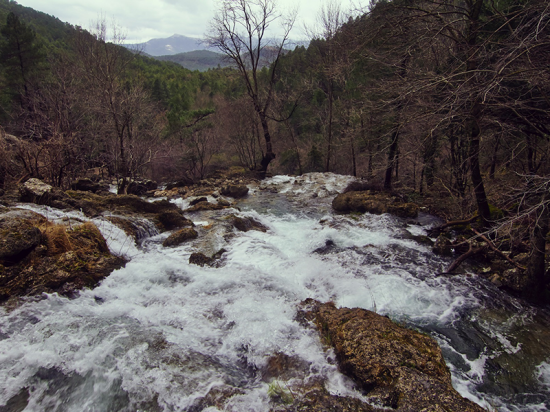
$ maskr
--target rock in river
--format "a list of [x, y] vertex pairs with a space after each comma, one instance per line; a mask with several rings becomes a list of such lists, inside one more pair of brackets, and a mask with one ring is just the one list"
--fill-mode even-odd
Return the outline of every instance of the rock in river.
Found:
[[305, 318], [313, 321], [318, 328], [325, 342], [334, 348], [341, 371], [355, 381], [371, 401], [399, 412], [435, 411], [480, 412], [485, 409], [462, 397], [452, 386], [450, 372], [446, 365], [439, 347], [435, 340], [427, 335], [399, 326], [388, 318], [367, 310], [361, 309], [336, 308], [332, 302], [323, 304], [309, 299], [303, 304], [306, 309]]
[[332, 201], [332, 206], [335, 211], [342, 213], [348, 213], [353, 212], [379, 214], [388, 213], [405, 218], [414, 218], [418, 216], [418, 207], [416, 204], [403, 202], [387, 193], [383, 192], [368, 191], [352, 191], [340, 194]]

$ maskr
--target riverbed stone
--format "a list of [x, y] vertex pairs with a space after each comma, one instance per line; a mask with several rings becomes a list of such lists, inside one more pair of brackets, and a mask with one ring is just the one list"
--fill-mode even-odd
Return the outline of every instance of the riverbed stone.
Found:
[[268, 228], [261, 223], [254, 219], [250, 217], [241, 217], [233, 216], [232, 222], [234, 227], [240, 231], [247, 232], [251, 230], [254, 230], [262, 232], [267, 232]]
[[161, 225], [167, 230], [171, 230], [178, 229], [184, 227], [191, 227], [195, 224], [190, 220], [184, 217], [180, 210], [170, 210], [168, 211], [157, 214], [157, 218]]
[[331, 302], [323, 304], [309, 299], [303, 303], [306, 319], [313, 321], [319, 330], [323, 341], [335, 350], [340, 370], [355, 381], [370, 401], [400, 412], [435, 411], [453, 411], [476, 412], [485, 411], [480, 406], [462, 397], [452, 386], [450, 372], [446, 365], [439, 347], [433, 338], [419, 332], [399, 326], [388, 318], [367, 310], [359, 309], [338, 308]]
[[234, 198], [240, 198], [244, 197], [248, 194], [249, 190], [247, 186], [241, 185], [234, 185], [230, 184], [223, 187], [222, 188], [221, 193], [222, 195]]
[[184, 211], [185, 212], [187, 213], [201, 211], [220, 210], [228, 207], [219, 202], [215, 203], [213, 203], [206, 201], [200, 201]]
[[163, 242], [163, 246], [168, 247], [177, 246], [189, 240], [195, 239], [198, 237], [198, 233], [192, 228], [184, 228], [172, 234]]

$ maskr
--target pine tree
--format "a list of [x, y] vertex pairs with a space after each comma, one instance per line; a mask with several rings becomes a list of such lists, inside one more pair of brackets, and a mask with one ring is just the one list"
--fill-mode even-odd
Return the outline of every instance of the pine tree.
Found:
[[7, 16], [6, 25], [0, 29], [3, 39], [3, 41], [0, 46], [0, 63], [3, 67], [5, 80], [6, 85], [13, 96], [29, 97], [31, 86], [36, 79], [36, 75], [41, 72], [44, 66], [45, 56], [41, 45], [37, 40], [34, 30], [21, 21], [18, 16], [12, 12]]

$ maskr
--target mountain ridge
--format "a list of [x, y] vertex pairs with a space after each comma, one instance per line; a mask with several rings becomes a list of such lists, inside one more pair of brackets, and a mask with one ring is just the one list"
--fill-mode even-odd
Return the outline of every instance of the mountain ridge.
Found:
[[136, 48], [151, 56], [163, 56], [172, 55], [199, 50], [209, 50], [209, 48], [204, 45], [202, 39], [178, 34], [175, 34], [167, 38], [156, 38], [149, 40], [146, 42], [125, 44], [125, 47], [132, 49], [132, 48]]

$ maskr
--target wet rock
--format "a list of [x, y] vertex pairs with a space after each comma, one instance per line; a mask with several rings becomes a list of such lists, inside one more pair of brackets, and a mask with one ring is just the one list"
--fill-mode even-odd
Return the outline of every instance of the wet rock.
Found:
[[[357, 398], [334, 395], [330, 395], [323, 382], [319, 381], [312, 381], [301, 385], [292, 387], [292, 393], [288, 390], [288, 396], [270, 396], [271, 403], [276, 405], [270, 410], [274, 412], [296, 412], [300, 411], [317, 412], [387, 412], [387, 409], [377, 408], [366, 403]], [[281, 390], [285, 391], [284, 385]]]
[[436, 241], [432, 249], [432, 251], [436, 254], [444, 256], [450, 256], [453, 254], [452, 249], [452, 243], [450, 239], [444, 234], [440, 234], [436, 240]]
[[144, 196], [148, 191], [152, 191], [157, 189], [159, 185], [155, 182], [150, 180], [146, 180], [142, 181], [133, 181], [129, 183], [126, 189], [126, 193], [135, 195], [140, 196]]
[[363, 191], [352, 191], [340, 194], [332, 201], [332, 208], [336, 211], [342, 213], [348, 213], [353, 212], [379, 214], [390, 213], [403, 218], [414, 218], [418, 216], [418, 206], [413, 203], [406, 203], [395, 197], [383, 192]]
[[211, 203], [207, 201], [202, 201], [198, 203], [197, 203], [183, 212], [185, 212], [189, 213], [190, 212], [205, 211], [214, 210], [220, 210], [225, 208], [228, 206], [224, 206], [218, 202], [219, 203]]
[[209, 200], [205, 197], [199, 197], [190, 201], [190, 206], [193, 206], [197, 204], [198, 203], [202, 202], [206, 202]]
[[214, 192], [214, 189], [212, 188], [202, 188], [198, 187], [200, 188], [195, 189], [193, 193], [195, 197], [196, 196], [212, 196]]
[[202, 411], [206, 409], [215, 408], [215, 410], [225, 410], [224, 406], [228, 402], [231, 397], [244, 394], [244, 391], [238, 388], [226, 385], [222, 385], [224, 386], [214, 387], [203, 397], [198, 398], [194, 403], [194, 404], [187, 409], [190, 412], [198, 412]]
[[222, 256], [226, 251], [225, 249], [220, 249], [220, 250], [210, 257], [209, 257], [202, 253], [198, 252], [192, 253], [189, 259], [189, 263], [197, 265], [202, 267], [206, 265], [209, 266], [220, 266], [216, 263]]
[[388, 318], [363, 309], [336, 308], [333, 303], [322, 304], [312, 300], [308, 300], [303, 304], [306, 309], [305, 317], [313, 321], [318, 328], [325, 342], [334, 348], [341, 371], [355, 381], [371, 401], [399, 412], [434, 411], [452, 411], [479, 412], [485, 410], [474, 403], [460, 396], [452, 386], [450, 373], [445, 363], [440, 349], [435, 340], [428, 336], [399, 326]]
[[234, 227], [240, 231], [247, 232], [251, 230], [255, 230], [263, 232], [267, 232], [268, 228], [259, 222], [252, 218], [248, 217], [241, 218], [241, 217], [234, 216], [232, 222]]
[[333, 241], [329, 239], [325, 241], [325, 245], [322, 247], [316, 249], [312, 252], [315, 253], [322, 254], [322, 255], [334, 252], [338, 250], [338, 249]]
[[94, 192], [92, 193], [94, 193], [101, 189], [101, 186], [97, 183], [93, 182], [91, 179], [87, 178], [81, 178], [83, 179], [79, 179], [70, 186], [73, 190]]
[[23, 210], [12, 210], [0, 215], [0, 263], [5, 265], [17, 263], [31, 252], [42, 240], [42, 234], [37, 226], [47, 221], [44, 217], [31, 211]]
[[234, 198], [240, 198], [244, 197], [248, 194], [249, 190], [247, 186], [241, 185], [227, 185], [222, 188], [221, 193], [222, 195]]
[[53, 187], [36, 178], [31, 178], [21, 185], [19, 187], [20, 196], [20, 200], [24, 202], [28, 202], [40, 204], [47, 204], [48, 199], [50, 194], [53, 190]]
[[195, 252], [190, 255], [189, 262], [191, 264], [197, 265], [202, 267], [211, 265], [214, 261], [213, 257], [209, 257], [204, 254], [199, 252]]
[[66, 193], [67, 197], [66, 202], [76, 209], [81, 209], [87, 216], [94, 216], [104, 212], [128, 213], [149, 214], [158, 214], [170, 211], [180, 211], [178, 206], [166, 200], [151, 202], [146, 201], [135, 195], [116, 195], [112, 194], [103, 196], [104, 195], [93, 194], [89, 192], [67, 191]]
[[423, 235], [412, 235], [411, 238], [412, 239], [421, 244], [431, 247], [433, 247], [435, 243], [434, 242], [434, 241], [427, 236]]
[[6, 267], [0, 276], [0, 300], [5, 300], [11, 297], [56, 292], [72, 297], [76, 291], [84, 287], [93, 287], [102, 279], [108, 275], [115, 269], [120, 267], [126, 262], [121, 258], [111, 255], [105, 240], [95, 225], [88, 222], [71, 229], [61, 225], [54, 225], [49, 222], [42, 223], [43, 230], [40, 243], [22, 260], [16, 264]]
[[192, 221], [184, 217], [182, 213], [178, 210], [172, 210], [164, 212], [158, 214], [157, 218], [161, 225], [167, 230], [172, 230], [184, 227], [190, 227], [194, 226]]
[[218, 204], [224, 207], [231, 207], [231, 203], [228, 201], [222, 198], [219, 198], [217, 201]]
[[310, 364], [297, 356], [291, 356], [281, 352], [278, 352], [269, 358], [266, 365], [261, 372], [262, 380], [268, 382], [274, 379], [278, 379], [287, 381], [294, 378], [299, 378], [308, 375]]
[[184, 228], [170, 235], [163, 243], [163, 247], [168, 247], [177, 246], [189, 240], [195, 239], [198, 237], [198, 233], [194, 229], [190, 228]]

